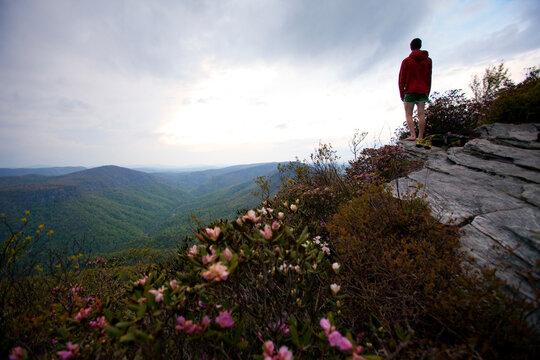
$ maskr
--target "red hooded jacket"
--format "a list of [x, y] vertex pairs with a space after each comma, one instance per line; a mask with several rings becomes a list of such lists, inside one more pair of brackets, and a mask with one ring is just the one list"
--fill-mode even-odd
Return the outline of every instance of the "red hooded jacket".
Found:
[[399, 76], [399, 84], [400, 96], [403, 101], [404, 95], [408, 93], [429, 94], [431, 87], [432, 65], [432, 61], [428, 56], [428, 52], [423, 50], [419, 51], [412, 51], [410, 55], [402, 61]]

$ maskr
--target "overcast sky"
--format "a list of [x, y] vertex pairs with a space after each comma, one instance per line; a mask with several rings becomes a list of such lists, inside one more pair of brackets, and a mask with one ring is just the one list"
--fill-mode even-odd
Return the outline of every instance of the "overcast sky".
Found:
[[387, 143], [405, 119], [396, 83], [400, 64], [409, 53], [410, 39], [420, 37], [434, 62], [432, 92], [460, 88], [466, 90], [473, 75], [482, 73], [487, 66], [505, 61], [515, 82], [524, 79], [524, 67], [540, 66], [540, 1], [515, 1], [287, 0], [277, 1], [241, 0], [113, 1], [107, 0], [51, 1], [0, 0], [0, 167], [51, 166], [80, 165], [89, 167], [110, 164], [125, 166], [163, 165], [172, 166], [234, 164], [290, 160], [307, 157], [320, 141], [333, 144], [345, 161], [350, 157], [347, 144], [356, 129], [369, 132], [365, 145]]

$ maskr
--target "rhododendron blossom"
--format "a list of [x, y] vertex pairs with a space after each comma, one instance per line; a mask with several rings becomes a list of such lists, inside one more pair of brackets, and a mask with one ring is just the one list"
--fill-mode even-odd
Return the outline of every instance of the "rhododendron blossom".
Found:
[[[319, 324], [323, 329], [328, 339], [330, 345], [334, 347], [339, 347], [343, 351], [347, 351], [353, 349], [353, 345], [346, 337], [342, 336], [340, 332], [336, 331], [335, 327], [331, 325], [330, 321], [325, 318], [321, 318]], [[361, 352], [361, 346], [360, 349]]]
[[198, 246], [196, 245], [194, 245], [189, 249], [188, 254], [187, 256], [191, 258], [195, 257], [198, 253]]
[[254, 223], [256, 223], [260, 221], [261, 219], [261, 217], [257, 217], [255, 211], [253, 210], [249, 210], [246, 215], [245, 215], [241, 218], [244, 220], [249, 220]]
[[94, 327], [105, 328], [108, 324], [105, 318], [105, 316], [101, 316], [95, 319], [97, 320], [94, 321], [90, 321], [89, 325], [92, 327]]
[[75, 356], [78, 356], [79, 347], [77, 344], [73, 344], [69, 341], [67, 344], [67, 350], [65, 350], [59, 351], [55, 354], [62, 359], [69, 359]]
[[272, 341], [268, 339], [263, 345], [263, 353], [262, 355], [264, 360], [292, 360], [293, 358], [292, 352], [285, 346], [281, 346], [277, 353], [274, 352], [274, 345]]
[[227, 248], [222, 252], [224, 253], [222, 253], [224, 257], [227, 261], [231, 261], [233, 257], [233, 254], [229, 248]]
[[195, 323], [191, 320], [186, 321], [184, 317], [180, 315], [177, 319], [178, 326], [177, 324], [174, 328], [178, 331], [182, 331], [188, 334], [194, 334], [202, 331], [204, 329], [199, 324]]
[[208, 236], [212, 241], [216, 241], [218, 238], [221, 232], [221, 231], [220, 227], [217, 226], [213, 228], [215, 229], [206, 228], [205, 231]]
[[333, 294], [336, 295], [340, 291], [341, 287], [341, 286], [334, 283], [330, 285], [330, 288]]
[[8, 358], [10, 360], [23, 360], [24, 358], [24, 350], [22, 347], [18, 346], [18, 347], [13, 348]]
[[90, 305], [90, 307], [83, 309], [82, 309], [76, 314], [74, 318], [79, 322], [83, 319], [87, 317], [90, 312], [92, 311], [92, 307]]
[[283, 220], [284, 217], [284, 213], [283, 212], [279, 212], [278, 214], [278, 218], [281, 220]]
[[264, 230], [259, 230], [261, 235], [267, 240], [270, 240], [272, 237], [272, 231], [271, 227], [267, 224], [266, 223]]
[[155, 296], [155, 302], [158, 303], [162, 301], [164, 297], [164, 295], [163, 293], [165, 289], [165, 286], [163, 286], [157, 290], [152, 289], [148, 290], [148, 292]]
[[234, 326], [234, 321], [231, 315], [230, 311], [219, 311], [219, 316], [215, 318], [215, 322], [222, 328], [230, 328]]
[[297, 206], [294, 204], [293, 203], [290, 207], [291, 211], [296, 212], [297, 210]]
[[272, 224], [272, 230], [278, 230], [280, 227], [280, 223], [278, 221], [274, 221]]
[[216, 282], [223, 281], [221, 280], [225, 280], [228, 278], [229, 274], [227, 267], [223, 265], [221, 261], [210, 266], [208, 270], [202, 274], [203, 278], [207, 280], [212, 280]]
[[176, 290], [179, 287], [177, 283], [177, 280], [173, 280], [169, 282], [169, 284], [172, 290]]
[[134, 283], [135, 286], [141, 285], [144, 286], [148, 278], [148, 275], [145, 275], [143, 278], [139, 279], [136, 281]]

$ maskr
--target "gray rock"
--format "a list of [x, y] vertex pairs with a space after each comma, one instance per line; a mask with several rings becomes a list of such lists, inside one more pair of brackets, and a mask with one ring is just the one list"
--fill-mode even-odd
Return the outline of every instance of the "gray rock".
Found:
[[[463, 232], [460, 242], [466, 259], [470, 260], [474, 268], [489, 267], [497, 269], [496, 274], [529, 300], [535, 300], [537, 290], [540, 286], [540, 273], [532, 271], [540, 255], [540, 144], [538, 140], [539, 124], [489, 124], [475, 130], [479, 137], [468, 142], [464, 147], [445, 150], [434, 147], [430, 150], [420, 149], [409, 142], [400, 142], [413, 157], [426, 159], [425, 167], [393, 182], [394, 192], [399, 195], [415, 193], [421, 196], [425, 196], [435, 218], [442, 223], [458, 225]], [[530, 321], [540, 331], [540, 313], [536, 312]]]

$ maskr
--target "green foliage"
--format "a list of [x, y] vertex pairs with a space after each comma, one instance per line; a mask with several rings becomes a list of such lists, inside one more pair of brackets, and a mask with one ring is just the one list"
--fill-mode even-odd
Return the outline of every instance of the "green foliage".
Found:
[[486, 69], [481, 79], [478, 75], [474, 76], [470, 86], [473, 93], [473, 101], [479, 104], [486, 106], [494, 100], [502, 90], [513, 87], [513, 83], [509, 77], [508, 73], [508, 69], [505, 68], [503, 62], [497, 66], [490, 66]]
[[540, 69], [531, 68], [525, 80], [517, 85], [506, 88], [500, 91], [496, 99], [494, 99], [486, 113], [486, 122], [489, 123], [499, 122], [504, 123], [525, 123], [540, 122]]

